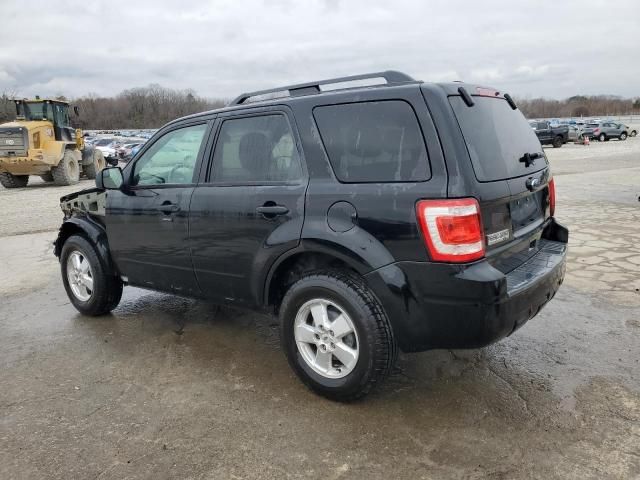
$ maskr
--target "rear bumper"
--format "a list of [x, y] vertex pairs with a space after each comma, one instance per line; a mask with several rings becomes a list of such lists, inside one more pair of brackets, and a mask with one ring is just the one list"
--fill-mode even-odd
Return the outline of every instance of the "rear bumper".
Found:
[[370, 273], [365, 277], [380, 300], [393, 325], [394, 333], [403, 351], [419, 351], [441, 348], [476, 348], [486, 346], [511, 334], [539, 312], [546, 303], [554, 296], [564, 279], [566, 264], [566, 229], [554, 223], [540, 242], [540, 251], [506, 275], [492, 266], [485, 260], [466, 265], [454, 265], [423, 262], [397, 262]]

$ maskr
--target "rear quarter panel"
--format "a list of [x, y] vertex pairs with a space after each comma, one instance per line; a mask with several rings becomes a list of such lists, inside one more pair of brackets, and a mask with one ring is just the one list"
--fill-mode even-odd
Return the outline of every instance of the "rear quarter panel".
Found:
[[[423, 198], [444, 198], [447, 191], [447, 176], [441, 145], [428, 109], [417, 84], [389, 89], [375, 89], [353, 92], [346, 91], [326, 98], [312, 96], [296, 102], [293, 107], [304, 147], [307, 164], [311, 178], [308, 187], [302, 238], [306, 245], [315, 245], [319, 249], [333, 249], [349, 256], [363, 273], [400, 260], [428, 260], [425, 247], [420, 235], [415, 212], [416, 201]], [[422, 182], [390, 183], [341, 183], [334, 174], [313, 116], [313, 107], [344, 103], [382, 100], [402, 100], [411, 104], [418, 119], [426, 144], [431, 170], [430, 180]], [[338, 202], [349, 202], [353, 207], [354, 213], [349, 217], [353, 225], [346, 231], [338, 232], [330, 227], [328, 219], [329, 209]]]

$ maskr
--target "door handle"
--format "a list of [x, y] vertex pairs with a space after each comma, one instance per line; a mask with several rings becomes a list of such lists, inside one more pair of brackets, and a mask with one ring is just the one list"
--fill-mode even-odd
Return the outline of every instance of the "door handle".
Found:
[[268, 202], [263, 205], [256, 208], [256, 212], [268, 218], [273, 218], [280, 215], [284, 215], [289, 213], [289, 209], [285, 206], [281, 205], [272, 204], [272, 202]]
[[180, 211], [180, 209], [179, 205], [166, 201], [164, 202], [160, 206], [156, 207], [156, 211], [157, 210], [165, 214], [165, 215], [169, 215]]

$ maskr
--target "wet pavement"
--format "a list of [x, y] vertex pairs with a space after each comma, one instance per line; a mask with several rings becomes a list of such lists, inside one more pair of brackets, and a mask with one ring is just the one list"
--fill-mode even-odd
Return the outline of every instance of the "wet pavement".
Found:
[[[0, 241], [3, 292], [0, 312], [0, 478], [101, 478], [285, 478], [504, 479], [519, 478], [632, 479], [640, 476], [640, 139], [584, 147], [568, 145], [559, 150], [547, 149], [557, 179], [559, 220], [571, 227], [570, 260], [566, 281], [553, 301], [533, 320], [506, 340], [482, 350], [428, 352], [401, 356], [394, 374], [379, 391], [360, 402], [346, 405], [330, 402], [311, 393], [293, 376], [279, 347], [277, 320], [270, 317], [215, 307], [209, 304], [127, 287], [114, 315], [98, 318], [80, 316], [68, 303], [51, 249], [52, 232], [34, 233], [47, 227], [15, 221], [15, 228], [4, 227]], [[55, 187], [33, 187], [23, 190], [24, 208], [36, 208], [34, 200], [55, 202], [60, 193]], [[41, 225], [57, 224], [48, 217]]]

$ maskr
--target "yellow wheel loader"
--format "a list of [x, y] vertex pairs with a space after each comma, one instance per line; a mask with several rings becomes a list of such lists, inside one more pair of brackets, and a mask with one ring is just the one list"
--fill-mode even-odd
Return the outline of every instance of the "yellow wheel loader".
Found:
[[[53, 182], [57, 185], [69, 185], [77, 183], [82, 175], [89, 179], [95, 178], [97, 172], [105, 167], [105, 159], [100, 151], [84, 144], [82, 130], [72, 127], [69, 114], [70, 106], [66, 101], [35, 98], [34, 100], [15, 100], [17, 119], [9, 123], [0, 124], [0, 183], [6, 188], [18, 188], [26, 186], [30, 175], [36, 175], [48, 182]], [[78, 116], [78, 108], [74, 107], [73, 111]]]

